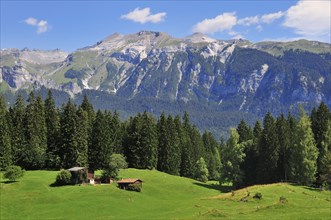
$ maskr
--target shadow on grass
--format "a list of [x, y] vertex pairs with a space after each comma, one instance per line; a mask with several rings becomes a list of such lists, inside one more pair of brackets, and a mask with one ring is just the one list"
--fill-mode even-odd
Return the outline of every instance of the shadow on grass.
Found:
[[212, 184], [200, 183], [196, 183], [196, 182], [192, 184], [203, 187], [210, 189], [216, 190], [220, 192], [225, 193], [229, 192], [234, 189], [233, 188], [232, 186], [221, 185], [217, 184]]
[[19, 181], [14, 180], [7, 180], [5, 181], [0, 181], [0, 183], [9, 184], [11, 184]]
[[319, 192], [326, 190], [327, 189], [324, 189], [318, 186], [305, 186], [295, 183], [290, 183], [290, 185], [295, 186], [300, 186], [305, 189], [312, 191]]

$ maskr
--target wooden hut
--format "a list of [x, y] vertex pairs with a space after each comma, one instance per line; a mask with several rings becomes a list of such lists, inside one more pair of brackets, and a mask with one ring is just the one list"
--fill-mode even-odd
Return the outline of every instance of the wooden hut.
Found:
[[124, 179], [117, 181], [118, 185], [118, 187], [121, 189], [130, 189], [131, 186], [134, 186], [136, 188], [142, 188], [142, 183], [143, 181], [139, 179]]
[[88, 169], [85, 167], [73, 167], [67, 170], [70, 171], [71, 175], [71, 180], [72, 184], [77, 184], [86, 183], [87, 181], [87, 175]]

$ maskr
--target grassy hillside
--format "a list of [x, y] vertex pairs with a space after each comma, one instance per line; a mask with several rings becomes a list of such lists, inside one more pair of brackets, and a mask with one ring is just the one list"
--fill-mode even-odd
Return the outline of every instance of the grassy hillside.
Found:
[[[141, 178], [144, 182], [141, 193], [120, 190], [114, 185], [78, 186], [49, 187], [54, 182], [57, 172], [49, 171], [28, 171], [20, 182], [7, 183], [2, 179], [0, 187], [1, 211], [0, 219], [123, 219], [194, 219], [199, 218], [206, 219], [215, 218], [238, 219], [328, 219], [331, 213], [330, 208], [331, 203], [330, 192], [321, 191], [305, 187], [286, 184], [275, 184], [249, 187], [232, 193], [223, 193], [230, 190], [227, 186], [221, 187], [214, 183], [203, 184], [189, 179], [170, 175], [156, 171], [129, 169], [120, 172], [121, 177]], [[257, 192], [262, 192], [262, 200], [256, 200], [251, 197]], [[289, 201], [284, 204], [279, 202], [279, 196], [284, 196]], [[247, 203], [239, 201], [250, 192]]]

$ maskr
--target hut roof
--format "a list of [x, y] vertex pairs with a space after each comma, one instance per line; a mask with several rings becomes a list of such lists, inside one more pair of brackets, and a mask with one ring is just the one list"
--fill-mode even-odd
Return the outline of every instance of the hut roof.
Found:
[[71, 171], [75, 171], [73, 172], [77, 171], [82, 170], [87, 168], [84, 167], [73, 167], [67, 170]]
[[138, 179], [133, 179], [127, 178], [129, 179], [123, 179], [116, 182], [119, 183], [134, 183], [138, 181], [140, 182], [144, 182], [142, 180]]

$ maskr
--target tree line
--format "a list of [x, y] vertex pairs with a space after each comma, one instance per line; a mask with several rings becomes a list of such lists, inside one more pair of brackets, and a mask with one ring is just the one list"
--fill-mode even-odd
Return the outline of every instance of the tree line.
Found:
[[15, 104], [11, 107], [7, 108], [4, 98], [0, 96], [0, 167], [2, 171], [11, 165], [18, 165], [28, 170], [39, 169], [52, 169], [69, 168], [75, 166], [85, 166], [92, 170], [107, 169], [112, 154], [121, 154], [125, 156], [129, 167], [144, 169], [154, 169], [171, 174], [197, 179], [201, 181], [216, 180], [223, 182], [231, 182], [237, 187], [261, 183], [269, 183], [283, 181], [288, 181], [309, 184], [313, 183], [324, 184], [330, 183], [331, 163], [331, 114], [324, 102], [308, 116], [302, 111], [301, 116], [295, 119], [290, 112], [286, 118], [283, 114], [275, 119], [269, 112], [265, 115], [262, 126], [258, 120], [252, 129], [243, 119], [236, 129], [230, 129], [230, 137], [226, 142], [223, 137], [219, 143], [211, 132], [206, 131], [202, 134], [190, 121], [189, 115], [185, 113], [182, 117], [162, 114], [157, 119], [147, 112], [139, 113], [124, 121], [120, 120], [118, 113], [108, 111], [94, 110], [86, 95], [80, 105], [74, 104], [70, 99], [58, 109], [50, 90], [45, 100], [31, 92], [26, 103], [21, 96], [17, 97]]

